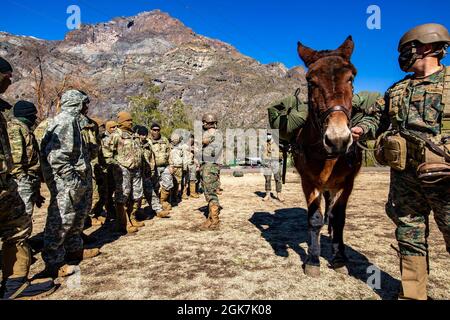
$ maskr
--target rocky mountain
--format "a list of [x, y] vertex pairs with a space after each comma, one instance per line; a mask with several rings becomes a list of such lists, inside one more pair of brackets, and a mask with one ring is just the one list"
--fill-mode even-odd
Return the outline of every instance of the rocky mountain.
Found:
[[14, 65], [14, 84], [8, 91], [7, 98], [13, 101], [19, 99], [30, 99], [42, 107], [42, 117], [54, 112], [55, 96], [69, 84], [83, 88], [93, 96], [90, 113], [107, 118], [112, 117], [120, 110], [128, 108], [129, 104], [127, 97], [143, 93], [151, 81], [161, 88], [159, 96], [162, 110], [177, 99], [193, 107], [192, 119], [199, 119], [205, 110], [216, 112], [225, 125], [233, 127], [266, 127], [266, 107], [273, 101], [293, 92], [299, 87], [306, 93], [304, 71], [300, 66], [289, 70], [282, 63], [263, 64], [238, 52], [235, 48], [223, 42], [198, 35], [179, 21], [162, 12], [157, 10], [130, 17], [118, 17], [109, 22], [92, 25], [83, 25], [80, 29], [69, 32], [63, 41], [48, 41], [0, 32], [0, 56], [5, 57]]

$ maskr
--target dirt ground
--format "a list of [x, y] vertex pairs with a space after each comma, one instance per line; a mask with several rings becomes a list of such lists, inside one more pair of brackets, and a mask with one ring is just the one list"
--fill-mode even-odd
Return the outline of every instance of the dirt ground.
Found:
[[[49, 298], [54, 299], [395, 299], [399, 286], [398, 257], [390, 245], [395, 244], [394, 226], [384, 213], [384, 205], [388, 194], [389, 172], [382, 170], [369, 170], [360, 174], [350, 201], [345, 232], [346, 249], [350, 260], [349, 275], [339, 274], [327, 267], [327, 260], [331, 256], [330, 241], [325, 227], [321, 237], [322, 252], [321, 279], [306, 278], [302, 270], [302, 262], [305, 258], [307, 218], [304, 199], [297, 174], [289, 172], [284, 190], [286, 201], [283, 205], [275, 199], [268, 203], [263, 202], [264, 179], [260, 174], [252, 173], [240, 178], [222, 175], [223, 194], [220, 198], [223, 208], [221, 216], [222, 226], [218, 232], [201, 232], [194, 228], [204, 220], [205, 202], [203, 196], [199, 199], [184, 201], [175, 208], [170, 219], [161, 219], [150, 217], [145, 226], [135, 235], [116, 238], [109, 232], [108, 227], [87, 230], [99, 239], [95, 246], [101, 248], [102, 254], [90, 260], [83, 261], [77, 274], [63, 281], [60, 289]], [[431, 272], [429, 282], [429, 295], [435, 299], [450, 299], [449, 257], [445, 249], [443, 239], [434, 221], [430, 219]], [[45, 221], [46, 209], [39, 209], [35, 214], [34, 240], [41, 238]], [[380, 270], [380, 287], [373, 289], [366, 282], [373, 273], [372, 264]], [[32, 275], [43, 269], [43, 264], [39, 253], [37, 261], [32, 267]]]

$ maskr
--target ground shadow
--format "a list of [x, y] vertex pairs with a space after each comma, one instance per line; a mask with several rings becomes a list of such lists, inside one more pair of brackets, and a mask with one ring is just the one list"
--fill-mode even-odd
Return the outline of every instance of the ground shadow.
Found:
[[255, 190], [254, 194], [261, 198], [264, 198], [266, 194], [266, 192], [256, 191]]
[[[261, 232], [262, 237], [271, 245], [276, 255], [283, 257], [289, 256], [288, 248], [292, 249], [300, 258], [303, 263], [305, 262], [307, 253], [300, 245], [302, 243], [307, 243], [307, 211], [302, 208], [288, 208], [275, 210], [274, 214], [267, 212], [255, 212], [249, 221], [257, 227]], [[375, 272], [368, 268], [374, 266], [365, 255], [346, 245], [345, 249], [349, 260], [348, 266], [349, 275], [367, 284], [369, 279]], [[372, 289], [382, 300], [396, 299], [400, 286], [400, 282], [384, 271], [380, 269], [380, 289]], [[321, 244], [321, 256], [330, 262], [332, 256], [331, 247], [331, 238], [323, 233], [320, 240]]]

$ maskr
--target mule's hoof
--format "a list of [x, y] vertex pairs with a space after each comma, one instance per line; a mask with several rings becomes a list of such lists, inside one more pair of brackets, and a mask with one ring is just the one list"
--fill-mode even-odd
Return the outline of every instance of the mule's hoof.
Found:
[[304, 271], [305, 275], [309, 276], [310, 277], [316, 278], [320, 277], [320, 267], [318, 266], [309, 265], [305, 265], [304, 267]]
[[348, 268], [345, 266], [340, 266], [342, 267], [333, 268], [334, 271], [341, 274], [348, 275], [349, 273]]

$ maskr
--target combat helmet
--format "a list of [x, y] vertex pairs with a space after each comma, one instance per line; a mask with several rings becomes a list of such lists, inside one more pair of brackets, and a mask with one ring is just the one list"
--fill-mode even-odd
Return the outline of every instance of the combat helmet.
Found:
[[217, 122], [217, 118], [214, 114], [210, 113], [207, 113], [203, 115], [202, 120], [203, 123], [210, 123]]
[[399, 42], [398, 51], [401, 52], [402, 47], [410, 42], [417, 41], [423, 44], [438, 43], [442, 42], [443, 43], [450, 44], [450, 35], [446, 27], [440, 24], [432, 23], [417, 26], [405, 33]]
[[182, 140], [182, 136], [179, 134], [175, 132], [171, 134], [170, 141], [175, 145], [179, 144]]

